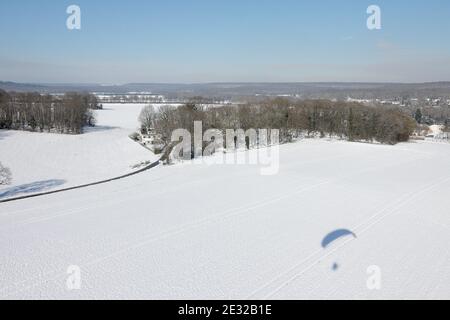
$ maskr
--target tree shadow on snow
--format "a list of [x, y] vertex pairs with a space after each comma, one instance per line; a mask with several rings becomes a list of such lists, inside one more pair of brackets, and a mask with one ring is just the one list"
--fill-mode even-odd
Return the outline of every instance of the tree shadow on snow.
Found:
[[25, 194], [37, 193], [46, 191], [55, 187], [65, 184], [67, 182], [64, 180], [60, 180], [54, 179], [52, 180], [40, 181], [21, 185], [13, 187], [6, 189], [0, 190], [0, 199], [4, 198], [17, 196]]
[[4, 130], [0, 130], [0, 140], [4, 139], [4, 138], [9, 136], [10, 134], [10, 133]]
[[117, 129], [120, 127], [112, 126], [102, 126], [104, 125], [96, 126], [98, 125], [91, 127], [84, 127], [83, 130], [84, 133], [90, 133], [102, 131], [107, 131]]

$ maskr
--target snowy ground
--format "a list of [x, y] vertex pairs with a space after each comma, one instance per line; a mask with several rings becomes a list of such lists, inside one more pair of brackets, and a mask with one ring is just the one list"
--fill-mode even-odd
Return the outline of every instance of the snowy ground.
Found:
[[67, 187], [115, 177], [133, 171], [133, 166], [149, 160], [153, 161], [157, 158], [150, 152], [129, 138], [130, 134], [135, 131], [138, 126], [138, 117], [143, 105], [104, 104], [104, 110], [97, 111], [98, 125], [94, 128], [89, 128], [83, 135], [68, 135], [0, 130], [0, 162], [11, 169], [13, 176], [13, 185], [6, 187], [0, 186], [0, 199]]
[[[189, 299], [196, 298], [282, 299], [331, 298], [381, 299], [392, 298], [450, 299], [450, 186], [450, 145], [423, 142], [387, 146], [314, 140], [281, 146], [279, 175], [262, 176], [256, 166], [180, 165], [156, 168], [133, 177], [99, 186], [0, 205], [0, 299], [22, 298], [104, 299], [119, 298]], [[321, 241], [329, 232], [342, 228], [351, 230], [357, 236], [340, 238], [325, 249], [321, 247]], [[80, 266], [81, 274], [81, 289], [69, 291], [66, 285], [68, 277], [67, 270], [70, 265]], [[380, 270], [380, 290], [369, 290], [366, 283], [374, 275], [366, 272]]]

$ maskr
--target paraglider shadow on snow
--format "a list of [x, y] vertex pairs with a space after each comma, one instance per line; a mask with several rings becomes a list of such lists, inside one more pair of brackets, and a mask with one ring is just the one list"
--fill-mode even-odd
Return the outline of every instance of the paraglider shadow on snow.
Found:
[[[326, 235], [322, 241], [321, 245], [324, 249], [326, 248], [332, 243], [338, 239], [344, 237], [348, 236], [352, 236], [355, 238], [357, 238], [355, 234], [349, 230], [345, 229], [339, 229], [334, 231], [333, 231]], [[339, 268], [339, 264], [335, 262], [332, 267], [332, 271], [337, 271]]]
[[54, 180], [39, 181], [27, 184], [17, 186], [6, 189], [0, 190], [0, 199], [8, 197], [17, 196], [17, 195], [35, 193], [40, 192], [62, 185], [66, 183], [66, 180], [62, 180], [52, 179]]
[[333, 242], [338, 239], [342, 237], [351, 235], [352, 236], [356, 239], [356, 235], [352, 232], [350, 230], [344, 229], [338, 229], [326, 235], [321, 244], [323, 248], [325, 248], [331, 244]]

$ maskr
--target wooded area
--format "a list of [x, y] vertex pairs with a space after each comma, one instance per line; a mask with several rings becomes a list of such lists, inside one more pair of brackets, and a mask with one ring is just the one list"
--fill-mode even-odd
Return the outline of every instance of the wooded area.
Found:
[[84, 125], [95, 125], [95, 118], [92, 109], [97, 109], [98, 105], [96, 97], [90, 94], [68, 93], [59, 96], [53, 95], [44, 95], [37, 93], [23, 93], [7, 92], [0, 90], [0, 129], [22, 130], [76, 134], [82, 133]]
[[151, 106], [145, 107], [140, 117], [143, 132], [150, 132], [161, 140], [166, 146], [170, 145], [172, 132], [178, 128], [187, 129], [193, 136], [194, 128], [194, 121], [202, 121], [203, 130], [217, 129], [224, 133], [226, 129], [241, 129], [245, 131], [249, 129], [279, 129], [281, 143], [290, 142], [302, 136], [324, 136], [336, 137], [352, 141], [380, 142], [386, 144], [395, 144], [399, 142], [408, 141], [418, 123], [411, 117], [398, 109], [370, 107], [355, 103], [320, 100], [291, 101], [287, 99], [278, 98], [260, 103], [251, 103], [235, 106], [205, 107], [200, 104], [190, 103], [179, 107], [169, 106], [163, 106], [156, 110]]

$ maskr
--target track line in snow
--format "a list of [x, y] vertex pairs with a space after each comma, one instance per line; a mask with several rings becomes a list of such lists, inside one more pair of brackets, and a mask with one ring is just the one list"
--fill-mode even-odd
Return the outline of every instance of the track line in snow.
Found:
[[[115, 197], [113, 201], [103, 202], [98, 201], [98, 197], [94, 196], [90, 197], [92, 200], [96, 200], [94, 203], [89, 205], [76, 207], [72, 209], [56, 211], [56, 214], [45, 216], [30, 218], [23, 220], [4, 226], [0, 226], [0, 229], [9, 229], [12, 227], [24, 226], [30, 224], [48, 221], [86, 211], [92, 209], [96, 209], [114, 206], [125, 202], [132, 201], [141, 200], [145, 198], [154, 198], [183, 188], [187, 185], [198, 183], [198, 181], [189, 180], [170, 189], [154, 193], [149, 193], [146, 191], [133, 192], [133, 196], [129, 196], [125, 198], [119, 198]], [[117, 195], [128, 192], [129, 190], [125, 191], [119, 190], [107, 194], [102, 197], [113, 195], [111, 194]], [[152, 182], [163, 180], [172, 175], [168, 175], [151, 181]], [[28, 211], [35, 210], [35, 208], [25, 209]], [[10, 215], [9, 211], [5, 216]], [[44, 209], [48, 210], [52, 207]]]
[[[86, 263], [82, 266], [89, 266], [129, 251], [129, 250], [141, 247], [147, 244], [155, 242], [166, 238], [172, 236], [178, 235], [195, 228], [219, 221], [225, 219], [236, 216], [249, 211], [283, 200], [292, 196], [315, 188], [327, 184], [369, 172], [405, 164], [406, 163], [414, 162], [418, 159], [414, 159], [406, 162], [387, 165], [383, 167], [376, 167], [367, 169], [363, 169], [348, 175], [345, 175], [341, 177], [324, 180], [313, 185], [299, 188], [289, 193], [280, 195], [264, 201], [259, 201], [250, 205], [246, 205], [236, 208], [228, 210], [216, 215], [203, 218], [193, 223], [166, 230], [156, 235], [151, 234], [145, 235], [135, 243], [118, 250], [108, 255], [94, 259], [95, 263], [89, 262]], [[12, 286], [16, 286], [17, 284], [36, 280], [36, 278], [28, 279], [0, 289], [0, 291], [4, 291]], [[45, 274], [50, 275], [59, 271], [53, 270]], [[39, 282], [44, 284], [48, 280], [44, 280]], [[60, 215], [49, 218], [51, 219], [60, 217]], [[166, 193], [165, 191], [160, 194]], [[78, 211], [84, 211], [82, 209]], [[343, 184], [347, 185], [348, 183]]]
[[[0, 227], [0, 229], [6, 228], [10, 228], [11, 226], [26, 225], [26, 224], [47, 221], [52, 219], [70, 215], [77, 213], [82, 212], [89, 209], [100, 208], [108, 206], [115, 205], [131, 200], [136, 200], [140, 199], [144, 197], [150, 197], [159, 196], [167, 193], [174, 190], [167, 190], [162, 192], [150, 194], [146, 192], [140, 192], [131, 197], [129, 197], [125, 200], [117, 200], [116, 202], [103, 204], [101, 203], [97, 203], [93, 205], [75, 208], [70, 210], [70, 212], [66, 210], [59, 211], [51, 216], [45, 217], [36, 218], [32, 218], [20, 221], [14, 224], [4, 227]], [[330, 183], [341, 179], [346, 179], [363, 174], [382, 169], [404, 165], [408, 163], [416, 162], [417, 158], [412, 160], [407, 161], [400, 163], [391, 164], [381, 167], [377, 167], [366, 169], [366, 168], [348, 175], [341, 176], [336, 178], [326, 180]], [[190, 181], [180, 185], [174, 189], [178, 189], [194, 182]], [[162, 177], [156, 180], [162, 180], [168, 177]]]
[[[198, 221], [193, 224], [189, 224], [176, 228], [164, 231], [158, 235], [153, 235], [149, 234], [144, 236], [135, 243], [118, 250], [108, 255], [87, 262], [84, 266], [89, 266], [103, 261], [129, 251], [135, 248], [141, 247], [149, 243], [164, 239], [171, 236], [180, 234], [194, 228], [235, 216], [276, 202], [282, 200], [291, 196], [311, 189], [319, 186], [344, 179], [367, 172], [376, 171], [382, 169], [381, 167], [372, 167], [374, 168], [364, 169], [354, 173], [337, 178], [330, 179], [322, 181], [314, 185], [307, 187], [303, 187], [293, 192], [286, 194], [261, 202], [257, 202], [252, 205], [245, 205], [238, 208], [230, 209], [212, 217], [207, 217]], [[46, 280], [41, 277], [37, 278], [29, 279], [8, 286], [0, 289], [1, 292], [23, 283], [39, 279], [39, 283], [30, 286], [18, 292], [26, 291], [27, 289], [54, 279], [55, 277]], [[407, 163], [417, 161], [417, 159], [412, 160], [383, 167], [393, 167]], [[59, 271], [55, 270], [47, 273], [44, 277]], [[17, 293], [17, 292], [12, 292], [14, 293], [7, 294], [7, 296]], [[57, 274], [56, 278], [63, 275], [61, 274]]]
[[159, 165], [161, 160], [159, 159], [154, 162], [143, 168], [133, 172], [119, 176], [103, 180], [76, 186], [60, 189], [26, 195], [4, 199], [0, 199], [0, 204], [5, 203], [17, 201], [26, 199], [40, 197], [48, 195], [80, 189], [89, 187], [103, 184], [115, 181], [120, 180], [136, 175], [151, 169]]
[[[264, 300], [268, 299], [299, 278], [302, 275], [324, 259], [330, 256], [356, 239], [352, 238], [348, 238], [330, 251], [324, 251], [322, 248], [317, 250], [288, 270], [265, 285], [253, 291], [247, 299], [259, 299]], [[447, 177], [438, 179], [434, 182], [421, 189], [411, 192], [390, 204], [386, 206], [370, 217], [351, 229], [358, 237], [389, 216], [393, 214], [416, 198], [416, 197], [428, 192], [445, 183], [450, 181], [450, 177]], [[315, 258], [314, 261], [303, 269], [286, 280], [282, 280], [313, 258]], [[276, 285], [275, 290], [270, 291], [262, 296], [262, 298], [258, 298], [265, 290], [273, 285]], [[280, 282], [282, 284], [276, 284]]]
[[[235, 208], [213, 216], [214, 217], [208, 217], [198, 220], [194, 223], [184, 225], [176, 228], [170, 229], [156, 235], [149, 234], [143, 237], [134, 243], [105, 256], [97, 258], [79, 266], [82, 267], [87, 267], [114, 257], [145, 245], [162, 240], [172, 236], [178, 235], [190, 230], [215, 222], [235, 216], [279, 201], [289, 197], [318, 187], [330, 182], [326, 180], [310, 186], [300, 188], [293, 192], [264, 201], [256, 203], [252, 205], [245, 205], [237, 209]], [[3, 298], [26, 290], [54, 279], [54, 277], [41, 280], [36, 284], [19, 291], [3, 296]], [[13, 286], [16, 286], [22, 283], [35, 280], [40, 278], [29, 279], [1, 288], [0, 291], [4, 291]], [[43, 275], [46, 276], [50, 275], [60, 271], [53, 270]], [[63, 274], [57, 274], [55, 278], [62, 275]]]

